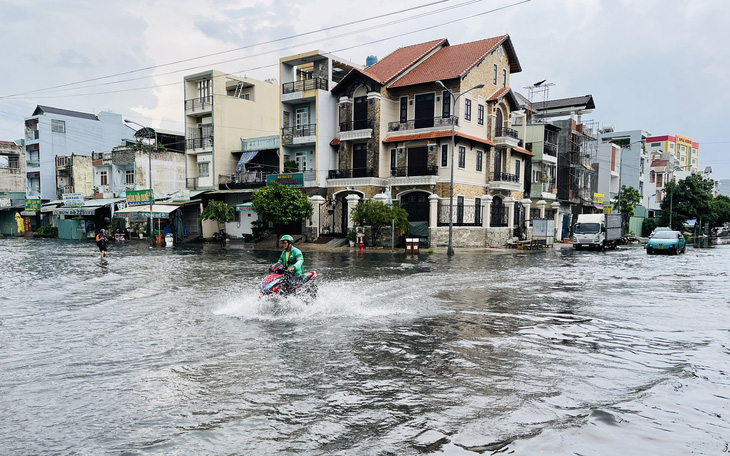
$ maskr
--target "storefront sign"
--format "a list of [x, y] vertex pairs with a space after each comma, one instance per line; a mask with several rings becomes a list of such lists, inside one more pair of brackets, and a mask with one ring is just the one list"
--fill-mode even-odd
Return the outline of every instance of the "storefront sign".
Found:
[[152, 190], [146, 189], [148, 190], [132, 190], [126, 191], [127, 205], [132, 206], [149, 205], [150, 203], [154, 203], [154, 196], [151, 191]]
[[94, 215], [98, 207], [64, 207], [55, 209], [54, 212], [56, 215], [71, 216], [83, 216]]
[[12, 205], [12, 203], [10, 199], [8, 198], [0, 198], [0, 207], [11, 207]]
[[63, 193], [63, 198], [64, 206], [70, 207], [75, 206], [84, 206], [84, 197], [82, 193]]
[[604, 194], [594, 193], [593, 198], [593, 202], [596, 203], [602, 204], [604, 201]]
[[245, 211], [254, 211], [254, 209], [252, 203], [248, 202], [250, 203], [245, 203], [236, 205], [236, 211], [240, 211], [238, 212]]
[[290, 174], [285, 174], [267, 175], [267, 185], [269, 185], [273, 182], [277, 182], [282, 185], [292, 187], [304, 187], [304, 182], [303, 173], [288, 173]]
[[41, 200], [39, 199], [26, 199], [25, 202], [25, 210], [28, 211], [40, 211], [41, 207]]

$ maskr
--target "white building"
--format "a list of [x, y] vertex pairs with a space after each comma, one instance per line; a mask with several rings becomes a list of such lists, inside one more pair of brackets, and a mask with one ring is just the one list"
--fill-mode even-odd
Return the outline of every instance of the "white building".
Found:
[[124, 138], [128, 138], [130, 130], [123, 122], [121, 115], [109, 112], [103, 112], [97, 115], [38, 105], [31, 116], [25, 119], [26, 167], [26, 197], [32, 199], [53, 200], [59, 198], [61, 193], [56, 182], [56, 156], [80, 155], [91, 156], [94, 151], [107, 151], [121, 144]]
[[[632, 130], [615, 132], [611, 126], [605, 126], [599, 132], [599, 142], [602, 146], [599, 153], [598, 171], [599, 175], [599, 187], [605, 190], [606, 186], [600, 187], [604, 183], [613, 178], [613, 184], [605, 195], [605, 204], [609, 203], [611, 199], [615, 197], [621, 186], [632, 187], [639, 191], [642, 196], [641, 204], [646, 206], [647, 196], [649, 195], [645, 177], [648, 171], [650, 164], [649, 156], [645, 149], [646, 139], [651, 134], [643, 130]], [[602, 171], [607, 168], [610, 172], [604, 176]], [[606, 177], [610, 174], [611, 178]]]

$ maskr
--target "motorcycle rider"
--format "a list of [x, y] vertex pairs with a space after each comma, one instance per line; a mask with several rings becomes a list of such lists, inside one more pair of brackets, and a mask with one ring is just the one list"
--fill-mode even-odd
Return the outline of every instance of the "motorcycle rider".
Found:
[[288, 287], [289, 291], [293, 291], [295, 288], [303, 283], [303, 266], [304, 258], [301, 251], [297, 248], [293, 246], [294, 240], [292, 236], [288, 235], [283, 235], [279, 241], [282, 242], [284, 249], [282, 252], [278, 262], [271, 267], [272, 272], [284, 265], [292, 275], [289, 280]]

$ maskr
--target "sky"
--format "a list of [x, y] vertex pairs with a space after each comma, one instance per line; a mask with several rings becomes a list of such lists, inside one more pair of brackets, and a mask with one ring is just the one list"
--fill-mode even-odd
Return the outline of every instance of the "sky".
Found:
[[713, 179], [730, 179], [730, 138], [725, 127], [730, 97], [730, 0], [401, 0], [397, 2], [382, 0], [312, 0], [305, 2], [270, 0], [158, 0], [154, 1], [68, 0], [0, 0], [2, 56], [0, 63], [0, 140], [22, 139], [24, 121], [38, 104], [92, 113], [110, 110], [141, 124], [183, 132], [183, 76], [211, 69], [258, 79], [278, 78], [278, 58], [317, 49], [363, 65], [370, 54], [381, 58], [400, 47], [444, 37], [453, 45], [509, 33], [523, 71], [510, 77], [512, 90], [528, 95], [525, 87], [542, 80], [550, 82], [549, 99], [592, 94], [597, 108], [582, 118], [602, 125], [613, 125], [616, 131], [643, 129], [654, 135], [680, 134], [700, 143], [700, 169], [711, 166]]

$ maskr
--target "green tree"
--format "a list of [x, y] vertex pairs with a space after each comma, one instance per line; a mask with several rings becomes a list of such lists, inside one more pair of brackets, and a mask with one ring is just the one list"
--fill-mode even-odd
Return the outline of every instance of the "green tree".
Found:
[[396, 232], [395, 236], [403, 236], [408, 231], [408, 214], [403, 208], [396, 204], [388, 205], [380, 201], [370, 200], [365, 200], [360, 203], [353, 209], [352, 216], [355, 223], [362, 226], [371, 226], [371, 231], [372, 245], [376, 245], [376, 242], [384, 226], [388, 226], [394, 222]]
[[255, 211], [267, 222], [272, 222], [276, 225], [288, 225], [302, 221], [312, 216], [313, 212], [313, 207], [303, 192], [295, 188], [285, 186], [273, 181], [271, 184], [253, 193], [252, 198], [252, 205]]
[[619, 208], [619, 210], [622, 215], [622, 228], [624, 233], [628, 231], [628, 223], [631, 217], [635, 215], [634, 210], [641, 200], [641, 194], [633, 187], [623, 185], [613, 201]]
[[718, 195], [713, 201], [713, 206], [712, 210], [718, 216], [714, 223], [717, 225], [722, 225], [722, 224], [730, 222], [730, 197], [723, 195]]
[[197, 219], [198, 223], [202, 220], [213, 220], [217, 222], [219, 233], [221, 230], [221, 224], [233, 220], [234, 216], [234, 209], [226, 204], [225, 202], [216, 200], [210, 200], [205, 208]]
[[664, 226], [668, 226], [671, 213], [671, 228], [680, 230], [687, 219], [696, 219], [699, 224], [705, 221], [713, 223], [717, 220], [718, 216], [713, 210], [713, 199], [712, 194], [713, 182], [699, 174], [693, 174], [677, 182], [671, 181], [666, 183], [664, 197], [661, 204], [662, 214], [660, 223]]

